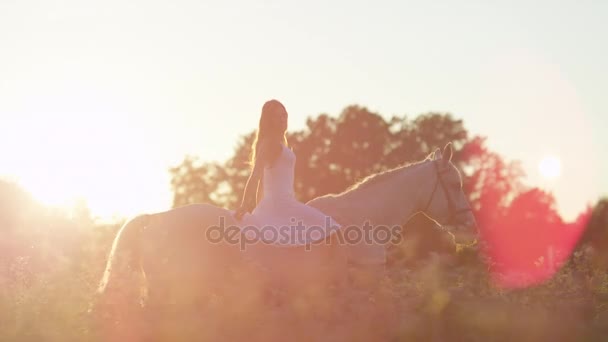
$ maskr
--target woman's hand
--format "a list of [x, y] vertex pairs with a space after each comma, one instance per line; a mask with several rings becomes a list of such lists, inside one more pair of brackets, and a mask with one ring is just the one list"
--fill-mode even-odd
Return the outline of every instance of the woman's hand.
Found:
[[241, 205], [240, 207], [236, 209], [234, 216], [238, 221], [240, 221], [245, 213], [250, 212], [250, 208], [249, 210], [246, 206]]

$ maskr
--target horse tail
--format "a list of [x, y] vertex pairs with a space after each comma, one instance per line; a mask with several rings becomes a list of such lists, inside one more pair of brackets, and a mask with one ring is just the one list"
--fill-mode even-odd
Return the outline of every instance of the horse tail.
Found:
[[145, 274], [142, 266], [141, 245], [141, 235], [143, 228], [147, 225], [150, 220], [151, 215], [141, 215], [133, 218], [125, 223], [119, 230], [113, 242], [102, 278], [97, 290], [97, 301], [92, 305], [91, 309], [97, 309], [101, 306], [112, 305], [124, 306], [137, 302], [141, 306], [143, 297], [145, 296]]

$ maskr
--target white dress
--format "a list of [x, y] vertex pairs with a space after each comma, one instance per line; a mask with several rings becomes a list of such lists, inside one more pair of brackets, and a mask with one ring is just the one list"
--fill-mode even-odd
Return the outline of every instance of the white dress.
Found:
[[292, 150], [281, 144], [281, 153], [272, 166], [264, 168], [263, 181], [263, 197], [251, 214], [246, 213], [238, 224], [242, 232], [248, 238], [267, 243], [285, 246], [298, 246], [316, 242], [329, 236], [341, 227], [334, 219], [315, 208], [301, 202], [295, 198], [294, 187], [294, 169], [296, 158]]

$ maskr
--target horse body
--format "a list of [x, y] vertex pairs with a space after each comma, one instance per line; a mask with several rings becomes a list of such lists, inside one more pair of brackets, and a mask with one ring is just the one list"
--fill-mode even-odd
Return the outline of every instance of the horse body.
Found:
[[[345, 251], [334, 235], [313, 245], [293, 247], [270, 246], [263, 242], [252, 243], [241, 240], [243, 236], [235, 235], [219, 239], [208, 229], [219, 226], [222, 221], [225, 234], [231, 226], [238, 226], [230, 211], [210, 204], [192, 204], [162, 212], [140, 216], [128, 222], [119, 230], [112, 249], [102, 284], [98, 292], [119, 306], [134, 300], [124, 301], [125, 295], [134, 296], [145, 293], [146, 307], [157, 307], [204, 301], [213, 293], [255, 292], [263, 288], [277, 288], [292, 289], [308, 287], [320, 287], [338, 282], [346, 260]], [[235, 279], [242, 278], [245, 273], [252, 276], [245, 282], [235, 283]], [[130, 286], [129, 291], [122, 291]]]
[[[310, 286], [323, 287], [330, 283], [344, 280], [347, 260], [360, 265], [366, 264], [382, 270], [386, 259], [386, 244], [373, 239], [373, 232], [383, 227], [389, 230], [403, 224], [416, 213], [422, 211], [440, 223], [475, 224], [464, 195], [459, 173], [450, 161], [452, 152], [449, 144], [443, 152], [450, 156], [441, 161], [441, 152], [437, 151], [432, 157], [413, 165], [400, 167], [368, 178], [339, 195], [322, 196], [307, 203], [330, 216], [342, 225], [342, 230], [311, 246], [270, 246], [264, 243], [242, 244], [244, 237], [238, 234], [231, 240], [225, 236], [217, 241], [209, 233], [209, 229], [223, 222], [224, 228], [238, 225], [229, 210], [208, 204], [195, 204], [139, 217], [130, 221], [121, 228], [114, 242], [100, 291], [101, 296], [107, 298], [121, 286], [115, 279], [131, 279], [133, 274], [140, 274], [147, 287], [147, 306], [164, 306], [179, 303], [196, 303], [215, 291], [225, 291], [227, 286], [230, 293], [248, 293], [251, 297], [269, 287], [302, 289]], [[361, 238], [352, 240], [344, 229], [359, 230]], [[134, 288], [135, 280], [122, 281], [122, 286]], [[131, 297], [135, 291], [118, 291]], [[437, 188], [443, 189], [444, 196], [438, 196]], [[372, 232], [372, 241], [363, 237]], [[367, 223], [370, 231], [362, 231]]]
[[234, 245], [224, 241], [210, 242], [206, 232], [208, 228], [218, 224], [217, 217], [223, 217], [227, 225], [232, 225], [237, 222], [230, 216], [228, 210], [208, 204], [192, 204], [153, 215], [141, 233], [141, 259], [148, 286], [148, 300], [159, 305], [165, 302], [196, 301], [199, 296], [221, 289], [230, 273], [236, 268], [241, 267], [241, 256], [238, 245]]
[[[319, 197], [308, 202], [308, 204], [321, 210], [335, 218], [345, 227], [355, 227], [360, 228], [367, 225], [372, 231], [362, 231], [361, 238], [355, 236], [347, 245], [349, 262], [358, 265], [375, 265], [381, 268], [386, 262], [386, 243], [380, 243], [374, 236], [373, 230], [383, 227], [392, 232], [396, 232], [394, 228], [403, 224], [412, 216], [419, 211], [417, 190], [420, 186], [420, 180], [422, 173], [410, 166], [408, 177], [397, 175], [391, 179], [382, 180], [372, 186], [363, 187], [359, 189], [354, 189], [341, 195], [328, 195]], [[402, 180], [393, 178], [403, 178]]]

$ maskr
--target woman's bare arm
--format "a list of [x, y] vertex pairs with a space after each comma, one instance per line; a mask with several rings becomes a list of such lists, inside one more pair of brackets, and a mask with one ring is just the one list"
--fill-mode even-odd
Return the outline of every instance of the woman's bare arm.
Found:
[[258, 185], [256, 196], [256, 205], [258, 205], [263, 197], [263, 177], [261, 177], [259, 182]]
[[266, 146], [262, 145], [259, 150], [253, 169], [249, 177], [245, 187], [241, 203], [241, 207], [244, 207], [250, 210], [252, 210], [257, 204], [256, 196], [255, 192], [260, 188], [259, 184], [261, 179], [263, 175], [263, 169], [265, 164], [266, 158], [267, 150]]

